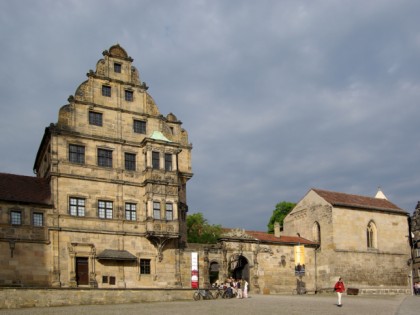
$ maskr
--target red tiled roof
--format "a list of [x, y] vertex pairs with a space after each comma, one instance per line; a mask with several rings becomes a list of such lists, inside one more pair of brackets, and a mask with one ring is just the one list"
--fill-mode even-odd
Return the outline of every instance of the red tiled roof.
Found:
[[252, 236], [261, 241], [267, 242], [284, 243], [294, 243], [299, 244], [297, 243], [309, 245], [312, 244], [318, 244], [315, 242], [313, 242], [304, 238], [296, 236], [291, 236], [281, 235], [280, 238], [276, 237], [274, 234], [270, 234], [265, 232], [257, 231], [246, 231], [244, 232]]
[[[287, 244], [293, 244], [312, 245], [316, 245], [317, 243], [298, 236], [291, 236], [281, 235], [280, 237], [276, 237], [275, 235], [260, 231], [244, 230], [243, 231], [243, 232], [258, 241], [270, 243]], [[235, 230], [233, 229], [227, 228], [223, 228], [223, 233], [230, 233], [228, 232]], [[222, 238], [230, 238], [228, 237], [223, 237], [222, 235]], [[240, 237], [237, 238], [240, 239]]]
[[45, 179], [41, 178], [26, 176], [4, 173], [0, 173], [0, 200], [12, 202], [31, 203], [45, 205], [51, 205], [51, 197], [49, 181]]
[[354, 208], [375, 210], [396, 212], [405, 214], [407, 212], [397, 206], [386, 199], [383, 199], [371, 197], [356, 195], [342, 193], [323, 190], [317, 189], [311, 189], [316, 193], [323, 198], [329, 203], [334, 206], [340, 206]]

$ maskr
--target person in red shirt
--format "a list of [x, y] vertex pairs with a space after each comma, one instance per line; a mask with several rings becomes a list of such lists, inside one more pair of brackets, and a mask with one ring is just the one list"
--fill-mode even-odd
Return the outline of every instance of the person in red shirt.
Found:
[[340, 307], [342, 306], [341, 301], [342, 293], [345, 292], [345, 288], [344, 283], [341, 277], [340, 277], [336, 284], [335, 283], [334, 289], [337, 293], [338, 298], [338, 302], [337, 306]]

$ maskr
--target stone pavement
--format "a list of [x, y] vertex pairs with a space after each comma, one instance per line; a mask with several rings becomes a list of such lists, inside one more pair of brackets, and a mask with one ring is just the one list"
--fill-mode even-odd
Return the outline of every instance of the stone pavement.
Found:
[[182, 301], [103, 305], [91, 305], [60, 307], [0, 310], [0, 314], [25, 315], [29, 314], [38, 315], [54, 314], [89, 315], [130, 315], [134, 314], [161, 315], [169, 314], [196, 315], [232, 314], [237, 315], [253, 314], [300, 315], [410, 315], [420, 314], [420, 296], [407, 296], [403, 295], [393, 296], [343, 296], [343, 307], [336, 307], [336, 297], [332, 295], [294, 295], [290, 296], [280, 295], [251, 295], [249, 299], [224, 299], [200, 301]]

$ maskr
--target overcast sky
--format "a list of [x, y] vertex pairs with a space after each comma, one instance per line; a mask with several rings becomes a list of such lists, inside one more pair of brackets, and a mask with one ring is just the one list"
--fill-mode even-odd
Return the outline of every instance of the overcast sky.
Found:
[[202, 212], [211, 224], [264, 231], [276, 204], [281, 201], [297, 202], [312, 188], [370, 196], [374, 196], [379, 185], [391, 202], [411, 213], [420, 199], [420, 1], [399, 0], [369, 1], [322, 0], [318, 1], [243, 0], [203, 1], [149, 0], [117, 1], [0, 0], [0, 148], [0, 172], [31, 175], [36, 153], [46, 126], [57, 121], [59, 109], [86, 78], [86, 74], [102, 56], [102, 51], [118, 43], [128, 52], [163, 115], [173, 112], [183, 123], [193, 145], [192, 162], [194, 177], [189, 181], [187, 189], [190, 213]]

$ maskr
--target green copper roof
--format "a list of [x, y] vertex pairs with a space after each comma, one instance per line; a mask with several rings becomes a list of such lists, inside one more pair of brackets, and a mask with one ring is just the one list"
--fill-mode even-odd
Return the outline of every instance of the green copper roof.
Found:
[[164, 136], [160, 131], [153, 131], [152, 135], [150, 137], [151, 139], [164, 141], [169, 142], [173, 142], [171, 141]]

